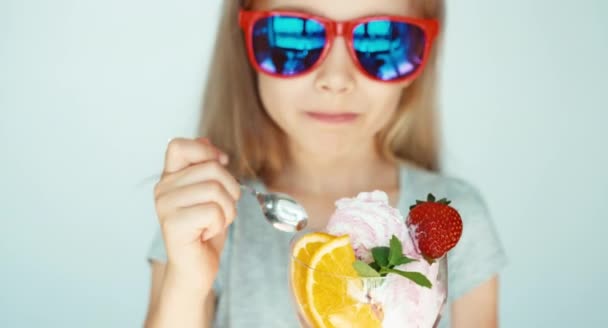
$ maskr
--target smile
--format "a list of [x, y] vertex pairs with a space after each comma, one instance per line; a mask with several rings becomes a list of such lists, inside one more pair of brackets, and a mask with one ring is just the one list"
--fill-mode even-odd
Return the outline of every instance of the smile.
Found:
[[359, 116], [360, 114], [347, 112], [348, 113], [336, 113], [314, 112], [306, 112], [306, 115], [314, 120], [325, 123], [339, 124], [348, 123], [355, 121]]

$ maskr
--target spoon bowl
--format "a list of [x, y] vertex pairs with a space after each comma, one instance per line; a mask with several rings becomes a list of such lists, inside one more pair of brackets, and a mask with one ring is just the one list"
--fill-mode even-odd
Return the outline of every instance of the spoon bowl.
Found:
[[308, 222], [308, 216], [304, 208], [290, 196], [285, 194], [268, 192], [265, 193], [257, 191], [247, 186], [241, 185], [242, 188], [252, 193], [256, 198], [261, 208], [267, 222], [280, 231], [289, 232], [295, 232], [300, 231], [306, 227]]

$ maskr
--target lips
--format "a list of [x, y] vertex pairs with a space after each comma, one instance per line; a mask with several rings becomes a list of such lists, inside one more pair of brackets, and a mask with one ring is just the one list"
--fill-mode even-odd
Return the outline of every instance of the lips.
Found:
[[321, 112], [317, 112], [314, 111], [310, 112], [306, 112], [306, 115], [314, 120], [326, 123], [331, 123], [336, 124], [343, 123], [347, 123], [355, 121], [359, 116], [359, 114], [350, 112], [333, 113]]

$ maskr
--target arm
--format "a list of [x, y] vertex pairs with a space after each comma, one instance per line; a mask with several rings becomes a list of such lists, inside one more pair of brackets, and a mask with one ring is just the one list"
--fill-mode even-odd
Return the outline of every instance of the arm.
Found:
[[452, 327], [457, 328], [479, 327], [480, 328], [494, 328], [498, 327], [498, 277], [496, 276], [488, 280], [466, 294], [454, 302], [452, 308]]
[[[215, 296], [213, 291], [206, 291], [179, 284], [170, 272], [166, 272], [166, 265], [155, 261], [152, 261], [152, 279], [150, 296], [147, 316], [145, 322], [145, 328], [168, 327], [186, 327], [207, 328], [211, 327], [213, 316], [215, 309]], [[192, 314], [200, 314], [193, 317]]]
[[208, 139], [201, 138], [195, 139], [176, 138], [172, 140], [167, 148], [162, 176], [154, 188], [154, 204], [161, 230], [154, 242], [148, 257], [152, 263], [152, 285], [145, 328], [198, 328], [211, 326], [214, 312], [215, 297], [213, 293], [213, 283], [218, 275], [220, 258], [227, 235], [227, 229], [236, 218], [236, 203], [240, 196], [240, 185], [225, 167], [228, 162], [226, 155], [212, 145]]

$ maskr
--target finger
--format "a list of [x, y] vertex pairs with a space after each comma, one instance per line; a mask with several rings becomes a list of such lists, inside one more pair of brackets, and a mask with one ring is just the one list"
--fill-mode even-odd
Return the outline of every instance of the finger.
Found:
[[213, 147], [204, 143], [189, 139], [181, 138], [177, 138], [170, 141], [165, 156], [165, 164], [164, 173], [174, 173], [191, 165], [211, 160], [216, 160], [220, 157]]
[[217, 203], [221, 209], [226, 220], [225, 224], [226, 226], [234, 220], [236, 213], [235, 201], [222, 184], [213, 180], [185, 186], [184, 186], [160, 196], [157, 202], [159, 209], [159, 213], [171, 212], [176, 208], [185, 208], [194, 206], [198, 204], [211, 203]]
[[200, 239], [206, 241], [221, 234], [225, 229], [225, 220], [223, 212], [217, 203], [207, 203], [203, 204], [198, 204], [194, 206], [179, 209], [173, 213], [163, 222], [163, 226], [168, 229], [189, 230], [197, 231], [196, 237], [192, 241]]
[[229, 156], [224, 152], [215, 146], [209, 139], [205, 137], [195, 139], [198, 141], [208, 145], [212, 147], [219, 155], [218, 159], [221, 164], [226, 166], [229, 162]]
[[[228, 233], [228, 229], [224, 229], [218, 234], [209, 238], [208, 240], [211, 247], [215, 250], [217, 254], [221, 254], [223, 250]], [[201, 236], [201, 240], [204, 241], [208, 241], [202, 238], [205, 237], [206, 239], [206, 236]]]
[[203, 181], [214, 180], [220, 182], [235, 201], [240, 198], [240, 185], [236, 180], [222, 165], [215, 161], [211, 161], [193, 165], [177, 172], [166, 175], [163, 178], [157, 186], [155, 193], [157, 198], [170, 191], [184, 186], [198, 183]]

